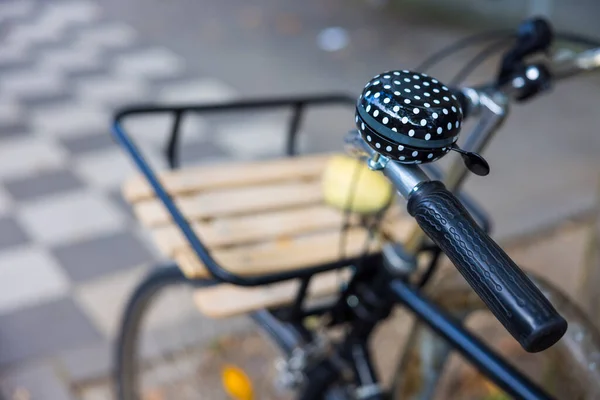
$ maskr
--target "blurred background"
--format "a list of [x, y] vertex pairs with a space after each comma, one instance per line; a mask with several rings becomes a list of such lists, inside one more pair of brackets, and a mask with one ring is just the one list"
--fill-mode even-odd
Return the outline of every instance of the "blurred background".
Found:
[[[108, 399], [112, 342], [125, 300], [146, 271], [161, 258], [135, 220], [119, 191], [124, 179], [135, 174], [131, 163], [109, 136], [113, 111], [127, 104], [213, 102], [242, 98], [336, 92], [356, 96], [371, 77], [385, 70], [414, 68], [427, 56], [462, 37], [483, 30], [516, 27], [521, 20], [534, 15], [547, 17], [557, 29], [600, 38], [597, 1], [435, 0], [202, 0], [5, 0], [0, 3], [0, 382], [5, 399]], [[589, 232], [572, 221], [592, 221], [599, 178], [600, 115], [597, 111], [600, 76], [586, 76], [558, 83], [551, 93], [512, 108], [510, 117], [485, 154], [493, 172], [486, 178], [473, 177], [465, 187], [495, 220], [495, 238], [515, 246], [514, 254], [570, 293], [578, 293]], [[185, 122], [183, 163], [269, 158], [283, 153], [286, 113], [267, 113], [223, 118], [195, 118]], [[216, 323], [200, 318], [185, 289], [166, 297], [152, 318], [157, 343], [168, 343], [177, 334], [196, 340], [249, 327], [245, 318]], [[352, 110], [333, 107], [308, 113], [301, 130], [300, 148], [306, 152], [342, 150], [342, 136], [354, 126]], [[162, 151], [170, 120], [154, 117], [131, 121], [127, 127], [142, 142], [150, 160], [158, 168], [165, 168]], [[475, 47], [450, 58], [429, 72], [443, 81], [450, 79], [480, 48]], [[498, 57], [485, 62], [465, 83], [480, 83], [494, 76]], [[524, 248], [518, 239], [525, 236], [540, 239]], [[167, 370], [156, 373], [166, 379], [175, 372]]]

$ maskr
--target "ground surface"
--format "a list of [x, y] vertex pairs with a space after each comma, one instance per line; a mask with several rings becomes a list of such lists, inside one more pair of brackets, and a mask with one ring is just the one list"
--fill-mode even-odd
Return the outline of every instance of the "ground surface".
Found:
[[[450, 14], [404, 8], [391, 10], [377, 6], [381, 2], [306, 1], [261, 1], [250, 4], [235, 0], [204, 2], [181, 0], [170, 2], [59, 0], [8, 0], [0, 3], [0, 248], [0, 364], [3, 390], [10, 396], [19, 386], [28, 386], [33, 398], [72, 400], [71, 384], [106, 375], [110, 362], [112, 341], [123, 304], [133, 287], [158, 258], [117, 193], [121, 182], [134, 169], [109, 136], [110, 116], [117, 107], [131, 102], [216, 101], [255, 95], [325, 92], [332, 89], [355, 94], [371, 76], [385, 69], [412, 67], [434, 50], [492, 21], [484, 6], [478, 25], [461, 8]], [[496, 219], [496, 234], [502, 238], [543, 226], [586, 209], [591, 204], [598, 173], [597, 156], [600, 145], [597, 128], [600, 116], [595, 111], [598, 80], [587, 78], [558, 86], [553, 94], [527, 106], [515, 107], [513, 117], [487, 152], [493, 171], [489, 178], [472, 180], [467, 187]], [[186, 123], [184, 161], [272, 157], [283, 148], [280, 120], [269, 114], [262, 118], [193, 119]], [[190, 332], [201, 338], [247, 326], [247, 320], [225, 322], [218, 330], [214, 323], [197, 317], [186, 292], [172, 294], [151, 323], [166, 343], [171, 332]], [[310, 113], [303, 130], [307, 138], [302, 145], [308, 150], [339, 149], [341, 136], [353, 125], [351, 112], [332, 109]], [[157, 163], [168, 121], [156, 118], [128, 125]], [[573, 291], [576, 274], [563, 272], [562, 247], [548, 246], [543, 265], [550, 277]], [[349, 31], [349, 46], [337, 52], [325, 52], [316, 45], [320, 31], [338, 25]], [[589, 5], [581, 11], [559, 9], [559, 20], [573, 29], [595, 33], [594, 10]], [[461, 57], [435, 73], [446, 79], [465, 59]]]

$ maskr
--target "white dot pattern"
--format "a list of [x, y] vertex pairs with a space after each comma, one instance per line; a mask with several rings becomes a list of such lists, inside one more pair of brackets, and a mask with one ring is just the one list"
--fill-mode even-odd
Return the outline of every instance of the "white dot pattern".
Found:
[[[425, 75], [407, 71], [390, 71], [374, 77], [365, 87], [358, 100], [358, 105], [371, 119], [361, 118], [362, 113], [357, 113], [356, 123], [362, 135], [373, 148], [384, 155], [392, 157], [405, 163], [419, 163], [436, 161], [450, 150], [432, 147], [438, 140], [449, 139], [456, 141], [463, 115], [456, 96], [451, 93], [448, 88], [436, 80]], [[406, 139], [411, 138], [412, 142], [397, 143], [403, 138], [397, 135], [406, 135]], [[420, 147], [419, 140], [428, 142], [428, 147]]]

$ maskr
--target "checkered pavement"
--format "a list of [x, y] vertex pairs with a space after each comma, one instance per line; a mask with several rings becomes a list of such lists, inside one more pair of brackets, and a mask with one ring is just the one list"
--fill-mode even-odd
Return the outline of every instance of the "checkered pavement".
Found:
[[[134, 171], [131, 163], [109, 136], [111, 117], [116, 108], [129, 103], [219, 101], [236, 98], [236, 91], [223, 82], [198, 75], [186, 69], [183, 59], [168, 49], [147, 43], [128, 26], [105, 17], [98, 4], [85, 0], [9, 0], [0, 3], [0, 211], [0, 383], [6, 395], [12, 396], [18, 386], [26, 386], [35, 397], [51, 400], [72, 398], [63, 380], [57, 379], [57, 368], [84, 375], [91, 364], [108, 364], [110, 355], [110, 343], [124, 302], [135, 284], [159, 257], [133, 219], [127, 206], [120, 197], [119, 184]], [[208, 161], [230, 157], [254, 158], [277, 154], [284, 147], [280, 121], [270, 118], [231, 118], [220, 122], [196, 117], [187, 119], [183, 128], [183, 162]], [[165, 141], [171, 117], [155, 116], [130, 120], [125, 126], [139, 139], [151, 162], [164, 168], [160, 150]], [[164, 311], [158, 323], [171, 324], [176, 316], [191, 312], [180, 300], [172, 302], [174, 308]]]

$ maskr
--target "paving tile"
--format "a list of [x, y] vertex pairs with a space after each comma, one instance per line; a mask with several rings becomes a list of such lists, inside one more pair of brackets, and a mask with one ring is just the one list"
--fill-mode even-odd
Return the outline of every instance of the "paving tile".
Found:
[[4, 395], [6, 399], [37, 399], [60, 400], [75, 400], [68, 387], [68, 383], [63, 381], [57, 374], [52, 365], [48, 362], [40, 362], [29, 364], [9, 371], [2, 376], [2, 383], [0, 383], [0, 392]]
[[0, 89], [3, 95], [19, 98], [21, 96], [50, 95], [63, 92], [65, 89], [65, 83], [59, 74], [47, 72], [37, 68], [31, 68], [27, 70], [18, 70], [11, 73], [5, 73], [0, 78]]
[[13, 99], [0, 98], [0, 127], [7, 125], [13, 124], [21, 121], [23, 112], [19, 104]]
[[206, 140], [204, 141], [196, 141], [181, 147], [180, 160], [182, 166], [190, 165], [205, 164], [211, 163], [217, 161], [221, 161], [231, 156], [231, 154], [223, 150], [223, 148], [211, 141]]
[[188, 104], [194, 102], [206, 102], [225, 101], [230, 100], [236, 97], [236, 91], [228, 85], [220, 81], [212, 79], [201, 79], [199, 80], [184, 80], [180, 82], [175, 82], [162, 89], [159, 96], [160, 100], [168, 103], [183, 104]]
[[63, 75], [70, 71], [91, 70], [95, 69], [98, 65], [103, 63], [100, 53], [97, 49], [80, 46], [72, 45], [71, 46], [48, 50], [39, 55], [38, 63], [44, 71], [61, 73]]
[[183, 63], [181, 58], [170, 50], [163, 48], [150, 48], [131, 52], [125, 55], [116, 58], [114, 66], [117, 74], [138, 78], [142, 77], [146, 79], [170, 77], [177, 75], [183, 70]]
[[[74, 169], [76, 174], [80, 176], [87, 182], [103, 190], [119, 188], [127, 178], [137, 174], [137, 169], [133, 163], [120, 147], [115, 147], [88, 153], [81, 157], [77, 157], [74, 161]], [[159, 168], [164, 164], [163, 157], [159, 156], [156, 151], [147, 148], [142, 150], [144, 155], [149, 163], [154, 167]]]
[[4, 22], [12, 19], [29, 15], [33, 11], [35, 3], [31, 0], [21, 0], [17, 1], [7, 1], [0, 3], [0, 21]]
[[113, 343], [107, 340], [101, 340], [96, 343], [70, 348], [65, 351], [58, 354], [53, 360], [60, 365], [61, 369], [67, 376], [70, 382], [74, 382], [89, 381], [105, 377], [110, 375], [113, 368]]
[[0, 179], [13, 178], [30, 175], [40, 171], [60, 167], [66, 162], [66, 152], [58, 145], [48, 138], [29, 135], [2, 139], [0, 146]]
[[[30, 62], [29, 57], [28, 48], [22, 45], [8, 44], [4, 44], [0, 49], [0, 67], [3, 71], [12, 72], [17, 72], [23, 69], [24, 65], [25, 66], [29, 67]], [[7, 95], [4, 92], [3, 95]]]
[[137, 102], [148, 102], [146, 98], [149, 94], [148, 88], [141, 79], [137, 78], [112, 76], [102, 76], [100, 77], [87, 79], [78, 83], [76, 91], [79, 97], [84, 99], [91, 104], [109, 106], [112, 108], [128, 103]]
[[71, 348], [84, 345], [88, 343], [95, 343], [101, 340], [101, 336], [84, 314], [80, 308], [74, 303], [72, 299], [62, 298], [0, 316], [0, 336], [2, 340], [0, 347], [0, 366], [35, 358], [48, 357]]
[[98, 63], [92, 67], [88, 67], [84, 68], [68, 70], [64, 71], [64, 75], [66, 79], [70, 82], [76, 83], [83, 80], [90, 78], [96, 78], [100, 76], [106, 75], [109, 71], [109, 67], [104, 63]]
[[[226, 152], [239, 159], [255, 159], [284, 154], [286, 138], [286, 125], [284, 121], [279, 121], [271, 119], [255, 118], [236, 122], [218, 124], [215, 128], [214, 142], [218, 145]], [[300, 150], [306, 147], [306, 139], [305, 135], [299, 135], [298, 140], [298, 146]]]
[[41, 200], [31, 201], [24, 204], [17, 210], [16, 216], [31, 237], [39, 242], [51, 245], [60, 245], [77, 240], [80, 241], [106, 234], [119, 231], [124, 224], [125, 220], [120, 210], [104, 197], [92, 191], [76, 191], [48, 196]]
[[61, 140], [62, 145], [74, 156], [85, 154], [92, 152], [116, 147], [117, 145], [108, 131], [109, 130], [104, 131], [100, 130], [100, 132], [88, 134], [84, 136], [79, 136], [63, 138]]
[[[132, 116], [123, 121], [123, 129], [141, 144], [148, 143], [162, 149], [169, 139], [173, 123], [173, 116], [166, 114]], [[186, 144], [190, 142], [205, 139], [209, 130], [209, 126], [204, 118], [190, 113], [185, 115], [180, 126], [180, 133], [181, 143]]]
[[0, 215], [4, 215], [8, 214], [13, 206], [13, 203], [10, 197], [1, 184], [0, 186]]
[[47, 301], [58, 298], [67, 294], [69, 290], [69, 284], [67, 276], [48, 252], [34, 246], [20, 246], [0, 252], [0, 297], [0, 313], [10, 312], [21, 307], [38, 304]]
[[53, 252], [71, 279], [77, 282], [88, 281], [120, 270], [132, 268], [140, 264], [152, 262], [152, 255], [145, 245], [130, 232], [120, 232], [83, 241], [74, 242], [66, 245], [54, 248]]
[[11, 216], [0, 216], [0, 251], [7, 248], [15, 246], [19, 246], [28, 243], [30, 239], [20, 226], [18, 222]]
[[[132, 270], [116, 273], [88, 283], [77, 285], [75, 292], [75, 298], [101, 331], [109, 337], [114, 337], [121, 316], [125, 305], [137, 285], [150, 269], [142, 266]], [[149, 313], [145, 318], [144, 329], [157, 330], [179, 324], [198, 315], [192, 296], [193, 288], [181, 285], [165, 290], [154, 302]]]
[[43, 18], [46, 23], [59, 26], [63, 26], [75, 24], [83, 24], [91, 22], [100, 17], [100, 10], [97, 4], [91, 1], [85, 1], [73, 0], [71, 1], [54, 2], [47, 5]]
[[78, 37], [75, 43], [75, 45], [88, 48], [101, 49], [120, 47], [127, 47], [133, 44], [136, 38], [135, 31], [129, 26], [125, 24], [117, 22], [104, 22], [82, 32]]
[[86, 135], [92, 130], [104, 130], [109, 131], [111, 124], [111, 112], [103, 107], [79, 101], [74, 100], [38, 108], [31, 111], [31, 120], [34, 128], [34, 132], [45, 135], [51, 134], [57, 137], [69, 137]]
[[12, 45], [16, 45], [30, 48], [34, 45], [43, 43], [56, 41], [60, 39], [62, 31], [64, 27], [53, 24], [49, 21], [42, 20], [45, 15], [41, 17], [43, 18], [30, 20], [20, 24], [16, 24], [13, 28], [9, 30], [5, 38], [5, 43]]
[[0, 120], [0, 142], [4, 139], [16, 139], [27, 138], [32, 136], [28, 129], [27, 124], [23, 121], [19, 121], [11, 122], [8, 120]]
[[[114, 204], [121, 210], [123, 214], [127, 216], [132, 222], [137, 220], [132, 207], [124, 198], [121, 191], [121, 188], [116, 188], [108, 191], [107, 196], [113, 204]], [[137, 222], [134, 223], [137, 224]]]
[[79, 189], [85, 186], [84, 182], [69, 170], [63, 168], [59, 169], [40, 171], [32, 176], [9, 180], [4, 181], [4, 185], [7, 191], [15, 201], [25, 201], [44, 196], [67, 191]]
[[43, 95], [38, 94], [28, 95], [24, 95], [20, 96], [20, 103], [25, 107], [32, 109], [56, 103], [64, 102], [72, 100], [73, 96], [70, 92], [65, 91], [61, 92], [50, 93]]

